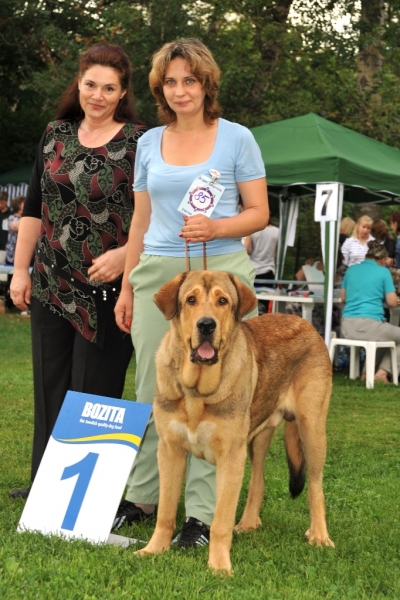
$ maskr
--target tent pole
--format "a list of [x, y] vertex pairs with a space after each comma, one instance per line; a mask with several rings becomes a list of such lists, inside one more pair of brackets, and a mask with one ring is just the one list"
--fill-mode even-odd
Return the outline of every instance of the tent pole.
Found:
[[278, 244], [276, 266], [276, 279], [282, 279], [286, 249], [286, 244], [289, 210], [289, 204], [288, 191], [287, 187], [284, 187], [279, 196], [280, 219]]
[[336, 265], [339, 233], [340, 229], [340, 223], [342, 212], [344, 187], [343, 184], [339, 184], [338, 212], [336, 221], [330, 221], [326, 223], [325, 238], [325, 311], [325, 342], [329, 349], [331, 334], [333, 302], [333, 293], [336, 269]]

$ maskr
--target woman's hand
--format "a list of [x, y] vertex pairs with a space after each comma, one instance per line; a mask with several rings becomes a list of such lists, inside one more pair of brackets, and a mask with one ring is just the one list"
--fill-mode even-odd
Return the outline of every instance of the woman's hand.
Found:
[[122, 247], [110, 250], [106, 252], [98, 257], [93, 259], [93, 265], [87, 270], [91, 281], [103, 282], [107, 283], [113, 281], [122, 274], [124, 270], [126, 251], [126, 247]]
[[117, 325], [122, 331], [126, 333], [130, 333], [131, 323], [132, 325], [133, 307], [133, 295], [132, 288], [124, 290], [122, 289], [119, 297], [114, 309], [115, 317]]
[[206, 242], [215, 239], [217, 231], [216, 230], [216, 222], [204, 215], [199, 214], [190, 217], [184, 216], [184, 224], [179, 235], [179, 236], [184, 238], [191, 242]]
[[14, 269], [14, 273], [10, 285], [10, 295], [13, 302], [16, 307], [23, 311], [28, 310], [31, 300], [31, 292], [32, 286], [31, 277], [28, 269]]

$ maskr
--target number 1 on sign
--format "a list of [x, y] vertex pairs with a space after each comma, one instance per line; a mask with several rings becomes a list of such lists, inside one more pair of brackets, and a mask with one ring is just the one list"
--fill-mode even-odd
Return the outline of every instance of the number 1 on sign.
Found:
[[73, 531], [87, 490], [99, 455], [98, 453], [89, 452], [81, 461], [65, 468], [61, 477], [61, 480], [68, 479], [76, 475], [78, 475], [77, 481], [64, 517], [61, 529]]

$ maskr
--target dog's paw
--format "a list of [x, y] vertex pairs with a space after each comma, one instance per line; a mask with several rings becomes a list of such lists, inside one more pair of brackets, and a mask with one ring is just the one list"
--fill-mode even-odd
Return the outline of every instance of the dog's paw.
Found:
[[232, 575], [232, 568], [229, 549], [225, 544], [213, 544], [211, 539], [209, 554], [208, 559], [208, 567], [212, 570], [215, 575], [225, 576]]
[[211, 562], [209, 559], [208, 566], [212, 571], [215, 576], [223, 577], [232, 576], [233, 572], [230, 561], [229, 560], [227, 564], [222, 561], [216, 561]]
[[254, 518], [256, 519], [241, 519], [238, 524], [234, 527], [234, 531], [237, 533], [241, 533], [257, 529], [258, 527], [262, 525], [261, 519], [258, 517]]
[[153, 553], [147, 551], [147, 547], [144, 548], [139, 550], [138, 550], [133, 553], [134, 555], [142, 557], [144, 556], [148, 556]]
[[310, 530], [307, 530], [305, 534], [305, 538], [310, 545], [315, 545], [319, 547], [330, 547], [335, 548], [335, 544], [334, 543], [329, 537], [328, 533], [326, 531], [326, 535], [324, 535], [312, 534]]
[[146, 556], [148, 556], [156, 554], [160, 554], [165, 552], [170, 548], [162, 547], [158, 548], [150, 547], [150, 543], [148, 545], [141, 549], [134, 552], [134, 554], [141, 557]]

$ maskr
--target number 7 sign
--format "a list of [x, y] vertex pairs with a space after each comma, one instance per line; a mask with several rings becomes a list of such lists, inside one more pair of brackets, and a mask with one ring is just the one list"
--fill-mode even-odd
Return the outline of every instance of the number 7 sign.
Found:
[[112, 524], [151, 412], [151, 405], [74, 392], [68, 392], [51, 436], [20, 520], [18, 531], [35, 530], [47, 534], [62, 535], [66, 537], [83, 538], [96, 543], [108, 541]]
[[336, 221], [338, 217], [338, 209], [339, 187], [339, 183], [325, 183], [316, 185], [315, 209], [314, 220], [317, 221]]

